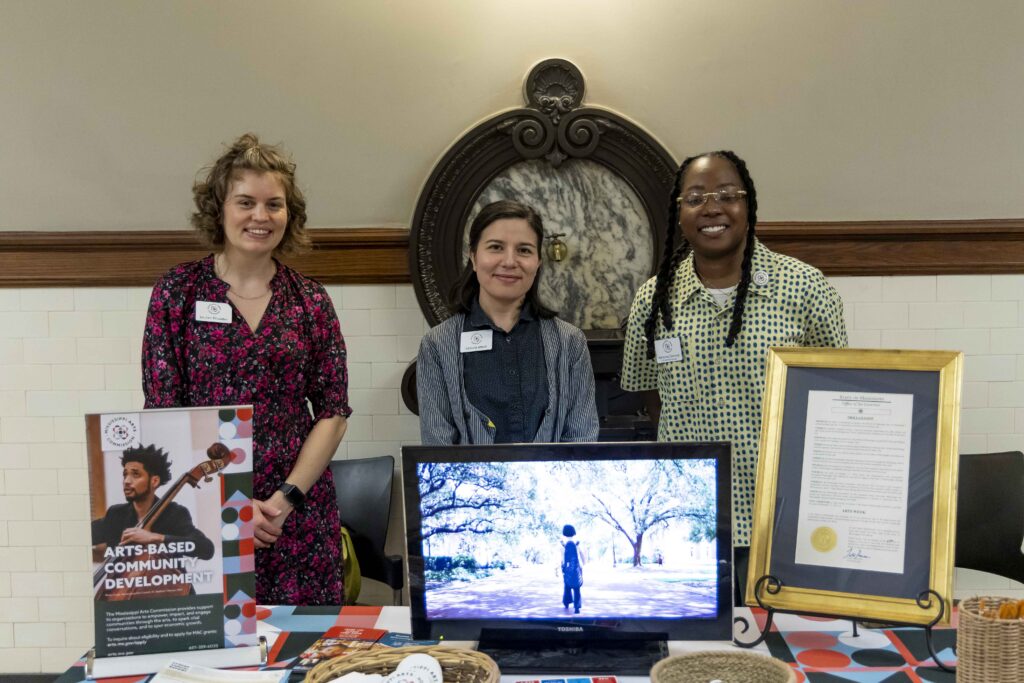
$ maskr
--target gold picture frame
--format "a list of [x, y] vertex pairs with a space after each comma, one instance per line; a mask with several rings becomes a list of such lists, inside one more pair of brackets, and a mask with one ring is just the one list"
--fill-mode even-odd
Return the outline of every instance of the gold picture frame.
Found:
[[746, 596], [748, 605], [786, 611], [923, 625], [949, 622], [951, 613], [958, 464], [958, 440], [963, 354], [955, 351], [776, 348], [769, 350]]

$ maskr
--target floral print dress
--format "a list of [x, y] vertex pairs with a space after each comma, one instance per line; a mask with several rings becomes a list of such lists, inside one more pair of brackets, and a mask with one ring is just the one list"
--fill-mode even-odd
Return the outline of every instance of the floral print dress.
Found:
[[[346, 351], [334, 307], [322, 285], [279, 263], [271, 283], [272, 297], [255, 333], [227, 298], [228, 285], [215, 275], [212, 255], [202, 260], [178, 265], [157, 282], [152, 293], [145, 328], [142, 357], [145, 408], [254, 404], [254, 497], [264, 500], [272, 496], [291, 471], [304, 441], [317, 420], [351, 414], [347, 398]], [[287, 517], [281, 538], [269, 549], [256, 549], [256, 599], [260, 604], [341, 605], [342, 595], [339, 515], [329, 467], [307, 493], [306, 502]], [[232, 308], [231, 323], [196, 321], [196, 302], [217, 302]]]

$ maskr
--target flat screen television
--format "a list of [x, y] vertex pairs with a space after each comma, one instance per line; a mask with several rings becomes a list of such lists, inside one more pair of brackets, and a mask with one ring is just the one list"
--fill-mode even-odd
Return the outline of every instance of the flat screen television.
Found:
[[403, 448], [403, 473], [413, 638], [422, 639], [473, 640], [496, 659], [503, 672], [607, 671], [647, 674], [651, 662], [665, 655], [667, 640], [729, 640], [732, 636], [732, 590], [730, 444], [625, 442], [618, 443], [421, 446]]

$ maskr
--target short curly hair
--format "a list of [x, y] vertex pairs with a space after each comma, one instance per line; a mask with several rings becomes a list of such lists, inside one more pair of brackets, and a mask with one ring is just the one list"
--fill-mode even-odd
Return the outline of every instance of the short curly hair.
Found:
[[168, 454], [154, 444], [142, 447], [124, 449], [120, 463], [124, 466], [129, 462], [136, 462], [140, 463], [149, 476], [158, 476], [160, 487], [169, 481], [171, 477], [170, 464]]
[[206, 178], [193, 184], [193, 196], [196, 210], [191, 217], [191, 224], [206, 247], [218, 250], [223, 247], [225, 238], [223, 226], [223, 208], [232, 182], [238, 178], [241, 172], [246, 170], [275, 173], [280, 179], [285, 190], [288, 219], [284, 236], [274, 254], [292, 255], [304, 252], [310, 248], [312, 241], [305, 227], [306, 219], [306, 201], [296, 182], [295, 175], [296, 166], [279, 146], [262, 145], [258, 136], [252, 133], [246, 133], [238, 138], [222, 156], [206, 169]]

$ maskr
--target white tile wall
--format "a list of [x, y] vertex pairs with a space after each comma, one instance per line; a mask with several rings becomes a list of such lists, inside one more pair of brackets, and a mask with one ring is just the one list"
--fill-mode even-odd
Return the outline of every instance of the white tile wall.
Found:
[[[139, 347], [148, 293], [146, 288], [62, 289], [0, 290], [0, 673], [60, 671], [92, 643], [88, 542], [88, 508], [82, 412], [141, 408]], [[851, 345], [863, 348], [926, 348], [963, 350], [966, 356], [960, 452], [1024, 450], [1024, 275], [832, 278], [845, 300]], [[356, 285], [329, 287], [349, 346], [350, 400], [356, 412], [336, 457], [365, 457], [399, 453], [401, 445], [418, 441], [418, 423], [400, 400], [399, 383], [407, 363], [415, 357], [421, 335], [427, 328], [411, 285]], [[957, 572], [956, 596], [1000, 592], [1024, 598], [1024, 586], [965, 570]], [[401, 511], [396, 498], [389, 552], [401, 552]], [[389, 600], [389, 590], [364, 584], [364, 598]]]

